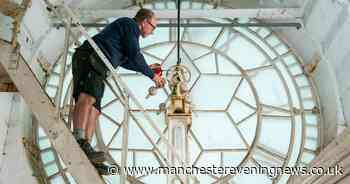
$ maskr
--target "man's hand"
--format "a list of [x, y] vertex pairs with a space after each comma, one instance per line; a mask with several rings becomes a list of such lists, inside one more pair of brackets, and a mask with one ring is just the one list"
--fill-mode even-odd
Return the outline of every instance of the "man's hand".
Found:
[[161, 88], [164, 87], [165, 81], [163, 77], [162, 79], [162, 77], [158, 75], [154, 75], [153, 80], [155, 83], [157, 88]]

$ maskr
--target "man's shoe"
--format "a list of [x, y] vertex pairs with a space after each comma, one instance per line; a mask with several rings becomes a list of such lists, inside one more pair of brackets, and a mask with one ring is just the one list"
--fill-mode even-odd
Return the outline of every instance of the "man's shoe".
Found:
[[98, 172], [99, 175], [111, 175], [110, 168], [109, 170], [110, 166], [100, 163], [93, 163], [93, 165]]
[[92, 147], [87, 140], [83, 139], [80, 139], [76, 142], [78, 142], [81, 148], [89, 159], [93, 164], [95, 163], [100, 164], [106, 161], [106, 154], [104, 152], [100, 151], [95, 151]]

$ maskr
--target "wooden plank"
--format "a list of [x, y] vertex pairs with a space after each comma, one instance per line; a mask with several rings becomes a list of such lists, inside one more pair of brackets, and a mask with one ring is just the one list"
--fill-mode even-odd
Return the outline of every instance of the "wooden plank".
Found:
[[38, 120], [41, 126], [47, 134], [52, 144], [60, 156], [77, 183], [92, 184], [102, 184], [104, 183], [96, 171], [78, 145], [71, 133], [62, 120], [58, 119], [55, 112], [55, 107], [36, 78], [23, 58], [19, 55], [14, 54], [13, 50], [10, 44], [0, 40], [0, 62], [16, 85], [20, 93], [27, 103]]

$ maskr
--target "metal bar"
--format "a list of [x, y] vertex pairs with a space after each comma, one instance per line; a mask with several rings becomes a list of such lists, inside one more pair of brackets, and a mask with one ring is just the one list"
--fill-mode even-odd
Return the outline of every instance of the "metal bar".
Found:
[[122, 125], [123, 134], [122, 137], [122, 149], [123, 147], [121, 158], [121, 167], [120, 172], [121, 170], [120, 182], [121, 184], [125, 184], [126, 180], [126, 175], [124, 171], [124, 167], [125, 168], [127, 164], [128, 145], [128, 141], [129, 127], [129, 100], [127, 95], [125, 101], [126, 102], [124, 112], [124, 121]]
[[[195, 18], [237, 18], [241, 17], [247, 18], [270, 19], [278, 20], [279, 19], [285, 19], [293, 20], [302, 18], [303, 13], [301, 8], [257, 8], [235, 9], [222, 9], [200, 10], [187, 9], [182, 11], [181, 14], [182, 18], [192, 19]], [[97, 19], [113, 17], [117, 18], [120, 17], [133, 17], [137, 12], [137, 10], [113, 9], [105, 9], [101, 10], [78, 10], [77, 13], [81, 16], [78, 18]], [[177, 10], [153, 10], [158, 18], [166, 18], [177, 19]]]
[[[181, 27], [180, 20], [180, 14], [181, 4], [181, 0], [177, 0], [177, 26], [176, 24], [177, 28], [177, 46], [178, 44], [177, 49], [177, 64], [178, 66], [181, 62], [180, 53], [180, 25]], [[185, 34], [185, 30], [184, 33], [182, 34]]]
[[65, 34], [65, 38], [64, 49], [62, 65], [60, 74], [60, 78], [59, 83], [58, 90], [55, 101], [56, 101], [56, 109], [57, 117], [61, 118], [60, 117], [60, 108], [62, 96], [63, 86], [64, 82], [65, 72], [67, 62], [67, 58], [69, 47], [70, 34], [70, 30], [71, 20], [70, 20], [69, 24], [66, 25]]
[[[298, 29], [302, 27], [302, 24], [297, 22], [282, 22], [278, 23], [272, 22], [270, 23], [266, 22], [262, 22], [264, 23], [184, 23], [180, 24], [180, 27], [187, 28], [198, 28], [219, 27], [294, 27]], [[104, 27], [109, 24], [103, 23], [81, 23], [82, 26], [87, 27]], [[173, 23], [160, 23], [156, 26], [161, 28], [164, 27], [177, 27], [177, 24]], [[62, 27], [65, 25], [61, 23], [55, 23], [54, 26], [57, 27]], [[76, 24], [72, 24], [73, 27], [79, 26]]]

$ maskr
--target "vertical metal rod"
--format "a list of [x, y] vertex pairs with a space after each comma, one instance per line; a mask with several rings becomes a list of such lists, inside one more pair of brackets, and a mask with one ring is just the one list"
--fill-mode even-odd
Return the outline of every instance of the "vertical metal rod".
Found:
[[70, 35], [70, 31], [72, 20], [70, 19], [69, 23], [66, 25], [65, 30], [65, 36], [64, 51], [62, 65], [60, 74], [60, 78], [59, 83], [58, 90], [56, 93], [56, 100], [55, 98], [56, 103], [57, 117], [61, 118], [60, 117], [60, 107], [62, 95], [64, 81], [65, 73], [66, 68], [67, 58], [69, 47]]
[[181, 4], [181, 0], [176, 1], [178, 2], [177, 5], [177, 64], [178, 66], [181, 62], [180, 53], [180, 14]]
[[123, 130], [122, 143], [122, 148], [121, 163], [120, 174], [121, 172], [120, 183], [121, 184], [125, 184], [126, 182], [127, 177], [127, 173], [123, 172], [125, 171], [124, 168], [126, 168], [127, 163], [128, 151], [128, 137], [129, 131], [128, 133], [129, 115], [129, 98], [127, 95], [125, 101], [126, 102], [125, 107], [124, 117], [124, 121], [122, 125]]

